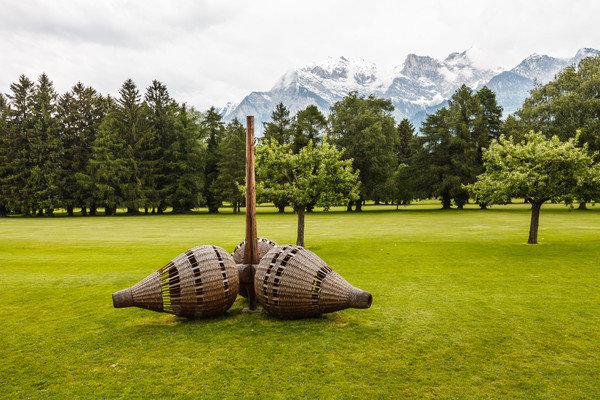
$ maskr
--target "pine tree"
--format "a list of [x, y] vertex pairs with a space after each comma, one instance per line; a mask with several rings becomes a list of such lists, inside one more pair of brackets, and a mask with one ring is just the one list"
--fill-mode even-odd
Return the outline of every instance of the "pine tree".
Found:
[[73, 207], [81, 207], [82, 216], [87, 214], [87, 206], [90, 210], [90, 214], [95, 214], [97, 195], [94, 191], [94, 186], [89, 173], [89, 164], [92, 151], [92, 146], [96, 138], [98, 129], [103, 117], [106, 113], [107, 103], [93, 88], [85, 86], [79, 81], [71, 90], [60, 97], [58, 105], [61, 127], [61, 167], [62, 171], [61, 184], [61, 197], [69, 215], [73, 215]]
[[327, 126], [327, 120], [315, 105], [310, 105], [296, 114], [293, 124], [293, 136], [292, 149], [296, 154], [311, 141], [316, 145], [320, 144], [321, 139]]
[[413, 182], [412, 187], [419, 198], [429, 198], [433, 196], [441, 198], [443, 209], [450, 209], [452, 200], [451, 187], [446, 178], [450, 173], [452, 166], [450, 147], [451, 138], [448, 123], [448, 109], [444, 107], [433, 114], [429, 115], [422, 125], [421, 130], [421, 135], [416, 137], [414, 141], [414, 149], [410, 165]]
[[121, 206], [124, 202], [122, 187], [124, 182], [130, 178], [126, 163], [126, 150], [127, 144], [124, 138], [118, 130], [112, 112], [109, 112], [103, 119], [99, 127], [96, 138], [92, 147], [92, 155], [90, 161], [88, 173], [92, 178], [96, 195], [96, 201], [104, 206], [105, 211], [105, 215], [112, 215], [116, 214], [117, 207]]
[[[450, 208], [452, 199], [459, 209], [468, 202], [469, 195], [463, 186], [474, 182], [483, 169], [481, 149], [487, 147], [492, 139], [499, 134], [501, 124], [500, 117], [503, 110], [495, 103], [495, 94], [485, 87], [477, 94], [464, 85], [455, 92], [447, 106], [428, 116], [421, 129], [422, 135], [414, 139], [415, 151], [411, 161], [411, 170], [415, 177], [415, 186], [422, 196], [428, 197], [432, 195], [440, 198], [444, 209]], [[486, 207], [481, 202], [479, 206]]]
[[152, 129], [156, 137], [156, 152], [153, 157], [157, 162], [153, 175], [154, 190], [148, 193], [150, 198], [150, 202], [157, 205], [158, 212], [162, 213], [167, 206], [167, 199], [169, 195], [167, 188], [173, 185], [173, 181], [177, 179], [172, 169], [172, 165], [168, 157], [170, 156], [169, 151], [175, 143], [177, 139], [175, 128], [178, 109], [177, 103], [171, 98], [165, 85], [158, 81], [154, 80], [151, 86], [147, 88], [145, 99], [150, 111], [148, 115]]
[[409, 119], [404, 118], [397, 127], [397, 140], [395, 150], [399, 164], [408, 162], [410, 158], [412, 153], [410, 144], [413, 139], [415, 135], [415, 130], [413, 125], [407, 120]]
[[169, 146], [165, 153], [165, 159], [162, 160], [170, 174], [165, 189], [166, 203], [172, 205], [174, 213], [185, 212], [199, 206], [202, 200], [202, 191], [204, 187], [204, 176], [203, 172], [205, 165], [205, 145], [202, 141], [199, 123], [201, 115], [193, 109], [189, 110], [185, 105], [179, 107], [174, 127], [176, 137], [174, 142]]
[[215, 185], [219, 188], [222, 199], [231, 202], [234, 214], [239, 211], [244, 199], [244, 192], [239, 188], [243, 186], [245, 179], [246, 139], [246, 131], [243, 125], [236, 118], [227, 125], [225, 135], [218, 149], [219, 156], [218, 165], [218, 177]]
[[292, 128], [292, 123], [289, 110], [281, 101], [276, 107], [272, 113], [270, 121], [263, 123], [265, 129], [263, 135], [265, 141], [271, 139], [282, 145], [291, 143], [294, 132]]
[[217, 185], [219, 153], [218, 149], [224, 134], [225, 129], [221, 114], [217, 113], [215, 108], [213, 107], [206, 111], [202, 123], [203, 134], [206, 138], [207, 147], [206, 154], [205, 184], [203, 194], [208, 207], [209, 213], [217, 213], [218, 209], [221, 204], [221, 193], [220, 189]]
[[9, 207], [6, 190], [5, 188], [8, 170], [6, 165], [11, 158], [10, 149], [7, 142], [9, 133], [8, 130], [8, 102], [4, 95], [0, 93], [0, 216], [6, 216], [10, 212]]
[[114, 127], [119, 135], [123, 138], [125, 143], [124, 154], [124, 166], [126, 173], [125, 178], [120, 184], [122, 198], [129, 214], [137, 214], [140, 207], [147, 207], [153, 198], [153, 169], [156, 164], [155, 154], [156, 152], [154, 132], [150, 124], [148, 106], [141, 101], [141, 97], [135, 83], [129, 78], [124, 83], [119, 92], [120, 96], [116, 101], [112, 110]]
[[35, 83], [22, 74], [17, 83], [10, 84], [11, 94], [6, 95], [9, 99], [8, 106], [5, 110], [6, 116], [6, 134], [3, 138], [2, 182], [3, 196], [10, 210], [28, 215], [36, 210], [37, 206], [35, 202], [31, 182], [31, 170], [34, 165], [34, 160], [31, 143], [33, 142], [32, 133], [35, 123], [33, 116]]
[[356, 211], [362, 211], [362, 202], [368, 199], [379, 200], [380, 192], [392, 175], [397, 165], [397, 158], [393, 151], [397, 136], [394, 118], [390, 115], [394, 108], [390, 100], [385, 100], [371, 96], [367, 97], [359, 96], [356, 92], [352, 92], [342, 100], [335, 103], [331, 108], [330, 121], [332, 141], [339, 147], [345, 149], [344, 157], [354, 159], [353, 168], [359, 171], [361, 184], [360, 189], [360, 198], [356, 203]]
[[34, 141], [33, 154], [35, 158], [35, 164], [31, 172], [31, 182], [33, 186], [34, 198], [40, 211], [44, 209], [47, 214], [51, 215], [56, 207], [60, 205], [60, 180], [61, 176], [60, 153], [60, 124], [57, 114], [57, 103], [58, 95], [55, 90], [53, 84], [45, 73], [39, 77], [34, 96], [33, 116], [34, 120], [33, 135]]

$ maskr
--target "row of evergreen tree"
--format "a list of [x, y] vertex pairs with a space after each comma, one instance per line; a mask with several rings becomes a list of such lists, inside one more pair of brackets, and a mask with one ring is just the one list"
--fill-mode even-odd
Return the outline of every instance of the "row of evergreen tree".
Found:
[[[126, 207], [131, 214], [140, 211], [162, 213], [168, 208], [180, 213], [202, 205], [216, 213], [224, 200], [230, 202], [236, 212], [244, 202], [242, 187], [245, 173], [245, 127], [236, 119], [226, 125], [215, 108], [200, 112], [174, 101], [163, 83], [154, 80], [142, 98], [134, 82], [126, 80], [115, 98], [101, 96], [93, 89], [80, 83], [59, 97], [47, 75], [43, 73], [35, 83], [23, 75], [10, 87], [11, 93], [0, 97], [0, 213], [51, 214], [56, 207], [65, 208], [70, 215], [76, 207], [84, 214], [95, 214], [98, 207], [104, 207], [106, 214], [114, 214], [117, 207]], [[359, 211], [366, 200], [407, 205], [414, 198], [439, 198], [444, 208], [454, 205], [460, 208], [470, 200], [464, 186], [472, 183], [483, 170], [482, 151], [503, 134], [521, 140], [530, 129], [558, 136], [563, 140], [576, 136], [597, 156], [600, 149], [600, 55], [582, 60], [578, 66], [568, 67], [549, 83], [536, 87], [518, 112], [504, 120], [494, 92], [485, 87], [476, 92], [465, 85], [459, 88], [445, 106], [427, 117], [418, 134], [406, 118], [397, 124], [392, 115], [394, 108], [390, 100], [350, 93], [332, 106], [327, 118], [313, 104], [293, 115], [282, 102], [273, 110], [270, 121], [264, 124], [264, 141], [270, 140], [289, 145], [296, 154], [311, 141], [316, 145], [325, 140], [343, 150], [345, 159], [351, 159], [360, 179], [359, 199], [347, 207]], [[600, 199], [597, 188], [591, 186], [577, 195], [582, 203]], [[287, 204], [284, 200], [272, 199], [282, 212]]]
[[129, 213], [138, 213], [140, 209], [160, 214], [169, 207], [175, 212], [183, 212], [205, 204], [214, 212], [224, 198], [239, 207], [241, 200], [237, 185], [243, 179], [245, 152], [245, 129], [236, 119], [225, 126], [214, 107], [203, 113], [172, 100], [164, 84], [154, 80], [142, 98], [133, 80], [124, 81], [117, 98], [103, 96], [79, 82], [68, 92], [59, 96], [47, 75], [42, 74], [35, 83], [24, 75], [10, 87], [11, 93], [0, 96], [0, 214], [52, 214], [55, 208], [65, 208], [70, 216], [75, 208], [80, 208], [82, 214], [96, 214], [97, 207], [102, 207], [107, 215], [115, 214], [117, 207], [126, 207]]

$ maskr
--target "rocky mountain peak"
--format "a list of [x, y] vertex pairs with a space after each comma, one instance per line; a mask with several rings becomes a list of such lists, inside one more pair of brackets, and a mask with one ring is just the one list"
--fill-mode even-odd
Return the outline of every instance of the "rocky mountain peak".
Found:
[[237, 117], [242, 120], [248, 115], [254, 115], [259, 132], [263, 122], [269, 120], [272, 111], [279, 102], [283, 102], [293, 114], [309, 105], [316, 105], [325, 115], [331, 106], [352, 91], [356, 91], [361, 95], [370, 95], [390, 99], [395, 107], [394, 116], [398, 121], [407, 117], [417, 128], [428, 114], [444, 106], [446, 102], [461, 85], [465, 84], [475, 90], [485, 85], [496, 92], [498, 103], [503, 106], [506, 113], [513, 112], [518, 109], [533, 87], [535, 81], [543, 84], [554, 78], [555, 74], [568, 65], [574, 64], [586, 57], [598, 54], [596, 49], [582, 48], [570, 59], [552, 57], [547, 55], [532, 54], [511, 70], [481, 68], [469, 55], [470, 50], [450, 53], [443, 61], [427, 56], [409, 54], [402, 65], [394, 68], [393, 73], [387, 76], [374, 64], [359, 58], [339, 57], [303, 66], [289, 71], [281, 77], [269, 92], [252, 92], [237, 105], [229, 104], [221, 110], [226, 121]]

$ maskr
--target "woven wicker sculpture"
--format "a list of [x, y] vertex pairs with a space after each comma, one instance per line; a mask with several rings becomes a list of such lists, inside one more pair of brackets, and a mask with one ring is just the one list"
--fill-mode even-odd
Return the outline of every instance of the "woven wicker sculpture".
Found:
[[289, 319], [311, 317], [348, 308], [369, 308], [373, 299], [370, 293], [352, 286], [315, 254], [299, 246], [287, 245], [271, 249], [262, 259], [255, 273], [254, 286], [257, 299], [268, 312], [280, 318]]
[[[277, 243], [268, 239], [264, 238], [257, 238], [258, 256], [259, 260], [263, 258], [266, 253], [274, 247], [279, 245]], [[244, 241], [235, 248], [232, 254], [234, 260], [236, 264], [243, 264], [246, 245], [246, 241]]]
[[[232, 255], [237, 265], [238, 270], [240, 275], [240, 279], [243, 280], [243, 276], [245, 268], [247, 268], [247, 264], [244, 263], [244, 259], [246, 250], [246, 241], [244, 241], [237, 246], [232, 254]], [[271, 249], [278, 244], [268, 239], [262, 238], [258, 238], [257, 240], [258, 260], [262, 259], [263, 256]], [[239, 291], [239, 295], [245, 298], [249, 297], [248, 290], [252, 291], [253, 287], [253, 281], [251, 277], [249, 284], [244, 284], [240, 285]]]
[[169, 313], [188, 318], [201, 318], [212, 317], [223, 313], [231, 307], [238, 293], [239, 282], [238, 271], [232, 256], [223, 249], [216, 246], [205, 245], [193, 248], [180, 255], [167, 264], [132, 287], [120, 291], [113, 294], [113, 303], [115, 308], [128, 307], [132, 306]]
[[369, 308], [373, 297], [367, 292], [352, 286], [313, 253], [299, 246], [280, 246], [267, 239], [257, 238], [256, 217], [254, 158], [254, 118], [248, 115], [247, 120], [246, 155], [246, 240], [236, 247], [232, 256], [219, 247], [207, 245], [193, 248], [175, 258], [165, 266], [133, 286], [113, 294], [113, 304], [115, 308], [134, 306], [190, 318], [202, 318], [215, 316], [223, 313], [231, 307], [238, 293], [248, 299], [248, 309], [255, 310], [257, 299], [268, 312], [280, 318], [290, 319], [315, 316], [348, 308]]

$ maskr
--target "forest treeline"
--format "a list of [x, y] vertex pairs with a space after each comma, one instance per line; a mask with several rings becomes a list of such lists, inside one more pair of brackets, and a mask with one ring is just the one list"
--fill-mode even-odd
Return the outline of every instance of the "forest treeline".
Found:
[[[117, 97], [103, 96], [91, 87], [78, 83], [66, 93], [59, 95], [48, 75], [42, 74], [35, 82], [22, 74], [6, 95], [0, 94], [0, 214], [50, 215], [58, 208], [64, 208], [70, 216], [79, 208], [82, 215], [95, 215], [101, 207], [106, 215], [115, 215], [117, 208], [126, 208], [128, 213], [151, 212], [185, 212], [204, 205], [213, 213], [226, 201], [237, 211], [244, 201], [245, 127], [236, 119], [226, 124], [214, 107], [202, 112], [174, 100], [162, 82], [153, 81], [143, 95], [131, 79], [124, 82]], [[502, 135], [521, 141], [532, 130], [565, 140], [575, 136], [593, 152], [600, 151], [600, 55], [582, 60], [577, 66], [568, 67], [547, 84], [537, 86], [518, 112], [504, 120], [494, 92], [486, 87], [476, 91], [464, 85], [458, 89], [445, 107], [428, 116], [418, 133], [406, 118], [398, 123], [392, 117], [393, 105], [389, 100], [350, 93], [331, 107], [329, 115], [325, 116], [313, 105], [292, 115], [286, 105], [279, 103], [264, 126], [264, 136], [259, 144], [272, 140], [297, 153], [311, 142], [318, 146], [325, 142], [338, 148], [359, 173], [359, 198], [347, 204], [348, 209], [359, 211], [366, 200], [406, 205], [415, 198], [439, 198], [444, 208], [462, 207], [473, 197], [464, 186], [474, 183], [483, 170], [482, 151]], [[583, 204], [600, 199], [598, 189], [578, 192], [578, 200]], [[264, 199], [273, 201], [282, 212], [287, 204], [276, 199]]]

